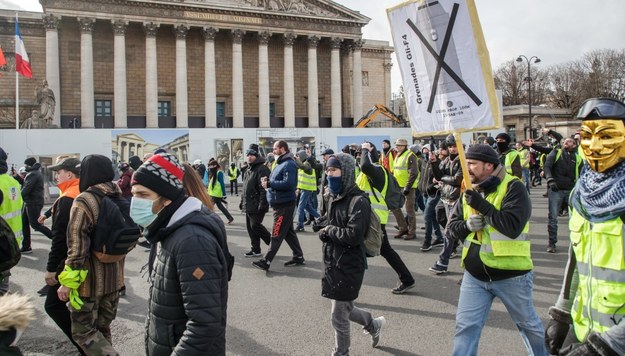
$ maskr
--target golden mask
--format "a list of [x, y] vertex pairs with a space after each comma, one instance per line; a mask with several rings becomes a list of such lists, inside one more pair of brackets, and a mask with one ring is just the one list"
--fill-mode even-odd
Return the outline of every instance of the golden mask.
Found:
[[610, 169], [625, 160], [625, 124], [623, 120], [619, 119], [597, 119], [593, 120], [586, 120], [582, 121], [580, 136], [581, 140], [580, 145], [592, 170], [599, 172], [604, 172]]

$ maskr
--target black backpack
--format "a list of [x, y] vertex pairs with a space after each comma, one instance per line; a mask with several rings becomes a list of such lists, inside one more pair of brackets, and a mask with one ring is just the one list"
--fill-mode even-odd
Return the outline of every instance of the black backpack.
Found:
[[388, 179], [388, 183], [387, 190], [385, 196], [385, 201], [389, 210], [399, 209], [403, 207], [405, 203], [406, 198], [401, 189], [395, 177], [389, 172], [385, 169], [384, 170]]
[[136, 245], [141, 233], [139, 226], [135, 223], [129, 215], [130, 203], [126, 199], [119, 196], [108, 196], [98, 189], [92, 187], [87, 190], [101, 198], [99, 213], [98, 218], [91, 236], [91, 251], [98, 260], [103, 263], [113, 263], [122, 260]]
[[9, 270], [16, 265], [19, 261], [21, 257], [20, 247], [19, 247], [14, 233], [11, 228], [5, 220], [0, 216], [0, 272]]

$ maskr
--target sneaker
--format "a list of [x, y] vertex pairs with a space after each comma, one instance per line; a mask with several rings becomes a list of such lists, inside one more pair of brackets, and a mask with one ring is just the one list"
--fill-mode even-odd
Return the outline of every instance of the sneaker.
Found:
[[229, 225], [231, 225], [233, 223], [234, 219], [235, 218], [231, 218], [227, 223]]
[[408, 231], [402, 231], [398, 232], [398, 233], [394, 235], [394, 238], [401, 238], [408, 234]]
[[447, 273], [448, 271], [446, 266], [440, 265], [437, 261], [433, 266], [429, 268], [429, 271], [433, 272], [438, 275]]
[[126, 295], [126, 289], [125, 285], [123, 286], [122, 286], [120, 290], [118, 292], [119, 296], [122, 297]]
[[268, 271], [270, 266], [265, 259], [263, 259], [256, 261], [252, 262], [252, 265], [257, 268], [266, 271]]
[[286, 267], [298, 266], [305, 265], [305, 261], [303, 257], [295, 258], [295, 257], [283, 264]]
[[151, 248], [151, 247], [150, 243], [146, 240], [144, 240], [140, 242], [139, 241], [138, 245], [145, 248]]
[[297, 227], [295, 230], [295, 232], [305, 232], [305, 231], [304, 227]]
[[22, 247], [20, 251], [22, 255], [23, 254], [31, 254], [32, 252], [32, 248], [26, 248], [28, 249], [23, 248]]
[[449, 258], [452, 259], [458, 257], [457, 250], [454, 249], [451, 253]]
[[409, 285], [405, 284], [402, 282], [398, 282], [397, 286], [393, 289], [392, 288], [392, 293], [395, 294], [403, 294], [410, 289], [412, 289], [415, 285], [414, 281], [413, 283]]
[[314, 219], [309, 219], [303, 224], [306, 226], [311, 225], [314, 221]]
[[36, 292], [41, 296], [46, 296], [50, 287], [50, 286], [46, 284], [40, 289]]
[[374, 348], [378, 345], [380, 338], [382, 329], [386, 323], [385, 316], [381, 316], [372, 320], [372, 324], [371, 331], [367, 331], [363, 332], [371, 335], [371, 343]]
[[426, 240], [427, 241], [424, 241], [420, 249], [424, 252], [430, 251], [432, 249], [432, 245], [431, 242]]
[[259, 252], [255, 252], [251, 250], [251, 251], [248, 252], [244, 254], [244, 256], [249, 258], [252, 257], [259, 257], [263, 255]]
[[554, 245], [549, 245], [546, 251], [546, 252], [551, 253], [556, 253], [556, 246]]
[[444, 245], [444, 240], [442, 239], [438, 239], [438, 238], [430, 245], [433, 247], [443, 247]]

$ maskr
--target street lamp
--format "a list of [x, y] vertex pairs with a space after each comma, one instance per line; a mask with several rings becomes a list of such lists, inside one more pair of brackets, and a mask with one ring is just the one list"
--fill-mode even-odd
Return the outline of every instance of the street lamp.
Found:
[[[528, 114], [529, 126], [529, 138], [533, 138], [532, 121], [532, 102], [531, 95], [532, 91], [531, 82], [532, 78], [531, 77], [531, 66], [532, 60], [534, 64], [542, 62], [537, 56], [533, 56], [529, 58], [524, 55], [520, 55], [515, 61], [521, 63], [524, 59], [527, 63], [528, 73], [527, 79], [528, 83], [528, 106], [529, 110]], [[527, 140], [527, 133], [525, 137]]]

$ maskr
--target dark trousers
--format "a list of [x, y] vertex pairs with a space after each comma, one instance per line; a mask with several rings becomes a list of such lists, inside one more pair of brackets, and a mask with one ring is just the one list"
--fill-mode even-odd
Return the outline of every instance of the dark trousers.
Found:
[[432, 237], [433, 231], [437, 240], [443, 239], [442, 233], [438, 222], [436, 218], [436, 207], [440, 199], [438, 191], [437, 194], [426, 198], [424, 214], [425, 232], [425, 240], [431, 243]]
[[213, 201], [218, 208], [224, 215], [228, 220], [229, 221], [233, 220], [233, 218], [226, 207], [222, 198], [212, 197]]
[[[450, 239], [446, 233], [443, 235], [444, 239], [444, 245], [443, 249], [439, 255], [438, 264], [447, 267], [452, 253], [457, 247], [457, 240]], [[453, 208], [453, 203], [443, 202], [445, 209], [447, 220], [450, 216]]]
[[411, 285], [415, 283], [414, 279], [407, 267], [401, 258], [393, 248], [391, 247], [384, 224], [382, 226], [383, 238], [380, 253], [381, 256], [385, 258], [387, 262], [399, 276], [400, 281], [406, 285]]
[[294, 202], [279, 206], [274, 208], [273, 219], [274, 219], [269, 249], [265, 255], [265, 260], [271, 262], [277, 253], [283, 240], [285, 240], [291, 249], [294, 257], [299, 258], [303, 257], [303, 253], [296, 233], [294, 229], [293, 222], [296, 202]]
[[251, 250], [256, 253], [260, 253], [261, 251], [260, 241], [262, 240], [265, 244], [269, 245], [271, 240], [271, 234], [265, 227], [262, 223], [266, 213], [246, 213], [246, 223], [247, 231], [251, 241]]
[[[43, 205], [37, 204], [29, 204], [24, 206], [23, 214], [22, 217], [23, 223], [27, 222], [30, 227], [46, 236], [47, 238], [52, 239], [52, 234], [51, 230], [37, 221], [41, 213]], [[30, 231], [28, 231], [28, 234], [25, 234], [23, 241], [22, 247], [26, 249], [31, 248], [31, 238]]]
[[49, 287], [44, 306], [46, 312], [73, 344], [81, 355], [86, 355], [72, 337], [70, 312], [66, 305], [66, 302], [61, 301], [58, 297], [57, 292], [61, 284], [57, 284], [57, 285]]
[[548, 192], [548, 227], [549, 245], [551, 246], [556, 244], [558, 240], [557, 238], [558, 226], [558, 216], [562, 206], [563, 202], [568, 201], [570, 190], [559, 190], [554, 192], [553, 190], [549, 189]]
[[231, 195], [235, 194], [238, 195], [238, 187], [237, 180], [230, 180], [230, 191]]

